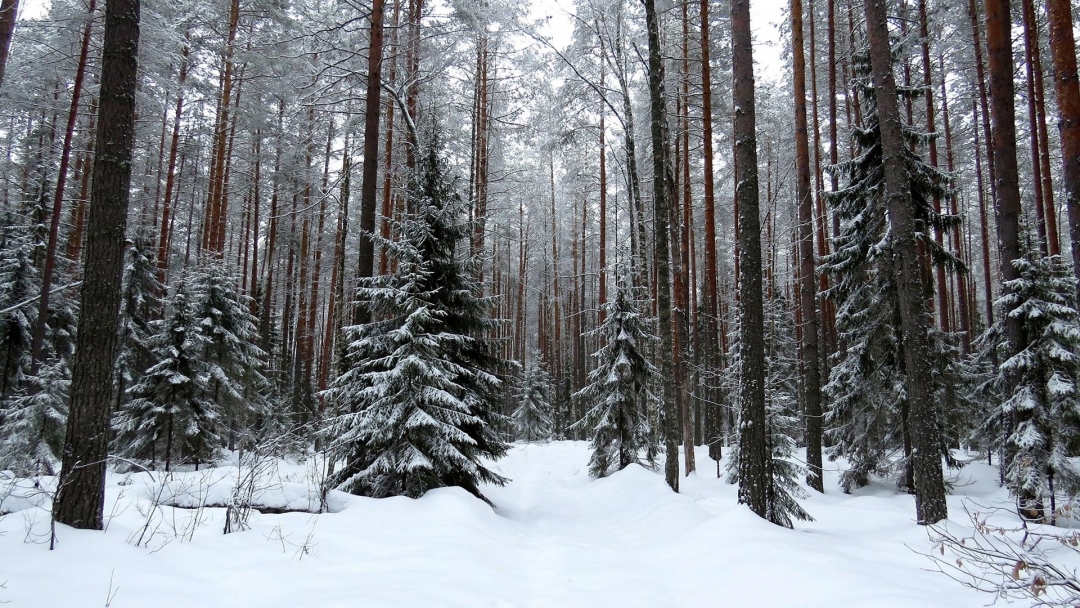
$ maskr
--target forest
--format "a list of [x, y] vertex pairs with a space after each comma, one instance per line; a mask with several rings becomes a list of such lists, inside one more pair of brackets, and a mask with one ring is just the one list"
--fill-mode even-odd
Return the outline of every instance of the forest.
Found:
[[[355, 497], [439, 500], [441, 488], [459, 488], [498, 511], [526, 454], [571, 454], [591, 479], [627, 479], [635, 464], [657, 473], [675, 494], [719, 477], [738, 506], [783, 529], [811, 525], [829, 494], [858, 497], [887, 488], [946, 558], [934, 562], [972, 588], [1042, 600], [1057, 592], [1062, 606], [1080, 600], [1080, 583], [1068, 568], [1080, 555], [1043, 553], [1027, 535], [1076, 548], [1072, 510], [1080, 490], [1080, 91], [1072, 0], [787, 0], [771, 30], [751, 21], [770, 0], [333, 0], [21, 0], [1, 0], [0, 15], [0, 503], [33, 485], [52, 528], [107, 529], [114, 481], [142, 475], [167, 481], [234, 466], [251, 486], [271, 461], [309, 469], [319, 514]], [[963, 499], [965, 474], [999, 502], [991, 512], [1024, 537], [997, 531]], [[252, 502], [240, 482], [221, 501], [225, 531], [247, 529]], [[754, 58], [771, 44], [769, 71]]]

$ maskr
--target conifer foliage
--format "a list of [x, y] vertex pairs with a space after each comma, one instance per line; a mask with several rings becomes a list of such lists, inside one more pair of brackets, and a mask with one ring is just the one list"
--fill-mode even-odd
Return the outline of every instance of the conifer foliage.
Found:
[[3, 402], [9, 406], [0, 411], [3, 421], [0, 443], [0, 468], [12, 470], [20, 475], [54, 475], [58, 471], [68, 412], [68, 393], [70, 386], [70, 369], [67, 363], [57, 358], [44, 363], [36, 376], [28, 377], [26, 385], [10, 398]]
[[549, 395], [550, 385], [550, 378], [546, 371], [537, 363], [532, 363], [526, 367], [520, 382], [518, 393], [518, 405], [512, 415], [515, 435], [518, 440], [530, 442], [551, 440], [553, 430], [553, 410]]
[[1030, 250], [1026, 256], [1014, 261], [1020, 277], [1006, 284], [1007, 292], [998, 302], [1011, 315], [1022, 320], [1027, 340], [1025, 348], [1002, 363], [997, 380], [1003, 386], [1007, 378], [1013, 380], [1012, 389], [994, 415], [1015, 421], [1006, 443], [1005, 476], [1014, 494], [1020, 498], [1022, 511], [1037, 518], [1042, 518], [1044, 508], [1056, 509], [1055, 490], [1075, 492], [1080, 484], [1080, 475], [1068, 458], [1080, 432], [1080, 393], [1077, 388], [1080, 377], [1080, 315], [1077, 310], [1075, 281], [1069, 268], [1059, 256], [1040, 257]]
[[[212, 461], [238, 430], [250, 428], [265, 398], [266, 384], [263, 374], [265, 355], [255, 344], [257, 337], [256, 327], [245, 298], [240, 297], [233, 282], [216, 263], [178, 279], [163, 320], [151, 322], [145, 326], [153, 333], [145, 341], [146, 356], [152, 362], [127, 392], [129, 399], [112, 423], [117, 434], [116, 445], [125, 456], [152, 464], [162, 460], [167, 470], [177, 463], [199, 464]], [[129, 333], [134, 341], [138, 339], [140, 330], [132, 329]], [[140, 257], [135, 255], [133, 267], [138, 269]]]
[[659, 380], [659, 371], [645, 356], [647, 346], [654, 339], [648, 331], [648, 325], [632, 296], [630, 288], [624, 280], [619, 286], [614, 300], [607, 304], [604, 324], [592, 332], [601, 337], [602, 346], [593, 356], [599, 363], [589, 376], [589, 384], [573, 396], [584, 404], [586, 416], [574, 426], [589, 433], [593, 452], [589, 467], [592, 476], [602, 477], [640, 461], [642, 450], [648, 449], [651, 436], [648, 412], [650, 406], [658, 400], [648, 388]]
[[[844, 491], [867, 484], [871, 475], [890, 475], [900, 468], [900, 485], [910, 487], [911, 436], [906, 397], [899, 301], [891, 228], [886, 205], [880, 125], [867, 52], [855, 55], [856, 85], [867, 107], [863, 127], [851, 128], [856, 153], [852, 159], [826, 168], [843, 182], [838, 190], [825, 194], [840, 222], [840, 232], [833, 242], [833, 252], [823, 259], [823, 268], [834, 281], [826, 295], [837, 302], [837, 327], [846, 344], [846, 353], [832, 369], [826, 391], [832, 406], [825, 418], [827, 433], [833, 444], [828, 453], [831, 459], [846, 457], [851, 465], [839, 478]], [[934, 135], [920, 132], [909, 124], [900, 124], [905, 144], [903, 155], [918, 227], [916, 238], [932, 263], [963, 272], [963, 263], [931, 238], [934, 230], [947, 232], [958, 227], [959, 217], [935, 212], [933, 198], [948, 200], [951, 196], [951, 175], [924, 162], [915, 151], [927, 144]], [[938, 366], [931, 383], [955, 376], [956, 357], [934, 359]], [[949, 351], [948, 336], [931, 330], [930, 339], [935, 351]], [[898, 88], [899, 97], [912, 100], [921, 90]], [[905, 460], [898, 464], [886, 457], [895, 450], [904, 449]]]
[[404, 216], [396, 228], [401, 240], [380, 242], [397, 264], [396, 272], [360, 281], [358, 306], [367, 307], [373, 321], [348, 328], [347, 370], [334, 383], [327, 394], [344, 413], [329, 424], [332, 448], [348, 461], [334, 481], [340, 489], [374, 497], [401, 496], [418, 497], [435, 487], [458, 486], [481, 498], [480, 483], [502, 485], [508, 480], [491, 470], [481, 459], [498, 459], [509, 449], [496, 430], [503, 418], [496, 413], [505, 363], [495, 356], [484, 336], [493, 323], [486, 317], [492, 302], [480, 296], [471, 266], [456, 255], [458, 246], [469, 234], [469, 225], [463, 221], [464, 205], [434, 145], [420, 160]]
[[220, 408], [234, 439], [237, 429], [249, 427], [255, 414], [261, 413], [268, 384], [263, 372], [267, 354], [257, 346], [258, 334], [256, 319], [251, 313], [250, 298], [240, 295], [235, 281], [222, 263], [212, 263], [194, 273], [192, 291], [195, 296], [195, 322], [205, 344], [201, 363], [205, 365], [209, 380], [210, 399]]
[[[814, 520], [796, 500], [808, 496], [798, 481], [806, 471], [792, 459], [796, 456], [796, 434], [800, 427], [798, 412], [798, 346], [794, 333], [792, 308], [785, 299], [774, 290], [765, 300], [765, 330], [766, 380], [765, 384], [766, 414], [766, 498], [765, 519], [780, 526], [791, 528], [794, 520], [809, 521]], [[732, 351], [732, 362], [726, 375], [728, 390], [737, 391], [743, 362], [740, 349], [737, 345]], [[727, 464], [729, 482], [738, 482], [739, 450], [731, 450], [731, 458]]]
[[131, 399], [113, 421], [118, 447], [125, 457], [146, 461], [152, 466], [160, 459], [167, 471], [177, 462], [206, 462], [215, 455], [220, 431], [220, 412], [217, 404], [208, 398], [209, 379], [201, 360], [206, 340], [197, 327], [188, 280], [180, 280], [170, 300], [170, 309], [165, 319], [154, 323], [155, 332], [147, 345], [156, 362], [128, 392]]

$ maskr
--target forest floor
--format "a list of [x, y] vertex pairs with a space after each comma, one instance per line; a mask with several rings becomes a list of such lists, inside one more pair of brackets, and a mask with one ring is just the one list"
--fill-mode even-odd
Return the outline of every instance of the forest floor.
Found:
[[[513, 480], [503, 488], [484, 487], [494, 509], [458, 488], [436, 490], [417, 500], [398, 498], [378, 500], [331, 493], [329, 513], [252, 513], [247, 531], [223, 535], [226, 509], [155, 507], [154, 496], [190, 506], [227, 500], [241, 470], [233, 466], [179, 474], [163, 485], [160, 473], [110, 474], [106, 495], [106, 533], [56, 526], [57, 548], [50, 552], [47, 498], [24, 487], [0, 505], [0, 511], [14, 511], [0, 518], [0, 601], [15, 607], [248, 607], [467, 606], [472, 607], [569, 606], [882, 607], [982, 607], [993, 601], [936, 572], [926, 555], [936, 548], [924, 528], [914, 524], [914, 500], [883, 481], [845, 496], [838, 487], [835, 465], [827, 464], [826, 491], [801, 501], [816, 521], [797, 522], [794, 531], [767, 524], [736, 503], [736, 487], [718, 478], [704, 448], [697, 451], [700, 472], [683, 479], [679, 495], [668, 490], [661, 474], [635, 466], [598, 481], [587, 476], [588, 445], [581, 441], [517, 446], [493, 468]], [[269, 507], [296, 509], [318, 508], [308, 466], [276, 462], [263, 473], [256, 500]], [[949, 475], [956, 487], [949, 499], [952, 530], [965, 530], [964, 504], [1008, 503], [996, 482], [997, 470], [979, 461]]]

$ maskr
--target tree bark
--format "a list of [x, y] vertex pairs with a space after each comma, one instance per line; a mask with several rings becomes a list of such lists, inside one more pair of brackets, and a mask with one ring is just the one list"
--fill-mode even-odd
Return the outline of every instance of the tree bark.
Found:
[[1033, 200], [1035, 210], [1038, 245], [1042, 256], [1049, 255], [1041, 158], [1036, 100], [1037, 96], [1035, 76], [1036, 57], [1038, 53], [1038, 26], [1035, 19], [1033, 0], [1022, 0], [1021, 10], [1024, 42], [1025, 84], [1026, 88], [1029, 140], [1029, 149], [1031, 161]]
[[176, 180], [175, 170], [179, 144], [180, 129], [184, 100], [184, 89], [189, 67], [189, 47], [185, 39], [182, 49], [182, 61], [179, 73], [177, 99], [175, 110], [173, 128], [171, 136], [161, 226], [159, 237], [157, 263], [158, 281], [164, 286], [169, 263], [169, 224], [171, 209], [171, 202]]
[[229, 29], [226, 42], [220, 101], [214, 133], [214, 149], [210, 171], [210, 180], [204, 224], [203, 247], [209, 254], [220, 258], [224, 253], [224, 226], [226, 221], [225, 192], [226, 159], [230, 119], [234, 64], [233, 55], [239, 20], [239, 0], [232, 0], [230, 6]]
[[[933, 94], [932, 64], [930, 57], [929, 27], [926, 0], [919, 0], [918, 5], [924, 92], [926, 104], [926, 132], [932, 136], [928, 143], [930, 165], [935, 168], [939, 166], [935, 110]], [[952, 331], [952, 320], [950, 314], [947, 269], [939, 264], [935, 269], [937, 305], [939, 324], [942, 331], [948, 333]], [[939, 247], [944, 247], [944, 233], [939, 229], [934, 230], [934, 240]], [[937, 214], [942, 212], [941, 198], [935, 194], [933, 198], [934, 209]]]
[[[378, 182], [378, 174], [382, 73], [384, 0], [373, 0], [372, 7], [369, 41], [367, 86], [366, 91], [360, 214], [360, 237], [358, 247], [358, 278], [371, 278], [374, 274], [374, 237]], [[371, 321], [370, 312], [366, 306], [360, 305], [354, 309], [354, 322], [358, 324]]]
[[3, 0], [0, 3], [0, 90], [2, 87], [7, 63], [9, 56], [11, 43], [15, 30], [19, 4], [19, 0]]
[[[973, 128], [975, 153], [975, 167], [977, 194], [979, 210], [982, 263], [982, 271], [985, 290], [984, 302], [987, 326], [994, 325], [993, 292], [991, 266], [989, 223], [982, 166], [982, 149], [980, 143], [979, 129]], [[972, 115], [973, 123], [979, 119], [978, 106], [973, 98], [972, 103]], [[990, 355], [994, 357], [994, 350]]]
[[739, 406], [741, 411], [739, 457], [739, 500], [762, 518], [767, 516], [769, 483], [765, 402], [765, 378], [764, 319], [763, 315], [761, 233], [759, 206], [754, 82], [749, 4], [748, 0], [731, 0], [733, 82], [735, 113], [734, 132], [736, 175], [736, 197], [739, 227], [737, 232], [741, 272], [739, 287], [741, 357]]
[[893, 271], [897, 285], [897, 295], [903, 334], [902, 355], [907, 378], [906, 386], [913, 439], [912, 453], [917, 521], [923, 525], [935, 524], [947, 516], [938, 427], [935, 422], [933, 397], [926, 379], [931, 377], [929, 363], [926, 357], [929, 347], [928, 330], [932, 322], [926, 309], [921, 263], [916, 238], [916, 226], [908, 176], [904, 161], [904, 146], [895, 79], [893, 74], [885, 4], [885, 0], [865, 0], [864, 7], [881, 136], [882, 158], [885, 181], [885, 199], [892, 237], [891, 243]]
[[[1021, 257], [1020, 240], [1020, 228], [1021, 204], [1017, 160], [1010, 8], [1009, 0], [986, 0], [986, 30], [988, 57], [989, 88], [994, 138], [993, 151], [996, 180], [995, 214], [997, 226], [1000, 271], [1003, 283], [1019, 278], [1019, 272], [1012, 263]], [[1022, 321], [1009, 315], [1012, 309], [1004, 311], [1006, 328], [1011, 354], [1019, 353], [1025, 343]]]
[[814, 244], [814, 213], [811, 186], [806, 100], [804, 43], [802, 17], [803, 9], [801, 0], [791, 0], [796, 167], [796, 198], [798, 205], [799, 298], [802, 313], [801, 336], [805, 428], [807, 448], [807, 484], [819, 492], [824, 492], [822, 473], [822, 437], [821, 376], [819, 350], [819, 317], [816, 307], [816, 288]]
[[[701, 44], [702, 109], [704, 194], [703, 198], [704, 230], [704, 249], [703, 296], [705, 323], [704, 351], [706, 367], [711, 373], [719, 369], [719, 311], [717, 269], [714, 160], [713, 141], [711, 68], [710, 57], [708, 0], [700, 0]], [[721, 457], [722, 441], [718, 433], [706, 438], [712, 459], [719, 461]], [[707, 393], [710, 417], [719, 417], [719, 408], [712, 404], [719, 403], [719, 396], [711, 385]], [[708, 427], [714, 430], [720, 430], [720, 424]]]
[[117, 340], [134, 131], [140, 8], [140, 0], [109, 0], [106, 6], [97, 144], [92, 195], [87, 232], [87, 252], [71, 388], [71, 397], [61, 476], [53, 512], [55, 521], [78, 528], [101, 530], [103, 523], [104, 488]]
[[671, 164], [665, 102], [664, 71], [655, 0], [645, 0], [646, 18], [649, 51], [648, 62], [648, 77], [650, 96], [651, 133], [653, 152], [654, 245], [655, 249], [658, 323], [661, 345], [660, 353], [663, 382], [662, 400], [663, 422], [662, 434], [665, 447], [665, 479], [671, 490], [679, 491], [679, 459], [678, 455], [679, 429], [678, 387], [674, 374], [674, 366], [671, 356], [673, 346], [672, 335], [669, 234], [669, 222], [671, 214], [671, 203], [675, 195], [674, 177]]
[[1054, 65], [1054, 82], [1058, 109], [1059, 129], [1063, 161], [1063, 178], [1072, 248], [1073, 269], [1080, 289], [1080, 87], [1078, 83], [1076, 53], [1070, 0], [1047, 0], [1046, 6], [1049, 25], [1050, 47]]

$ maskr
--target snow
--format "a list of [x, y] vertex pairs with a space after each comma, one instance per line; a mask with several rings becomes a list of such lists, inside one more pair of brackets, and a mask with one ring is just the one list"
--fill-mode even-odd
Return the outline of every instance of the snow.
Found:
[[[222, 535], [225, 508], [160, 509], [158, 533], [147, 546], [135, 546], [135, 538], [147, 519], [149, 497], [162, 481], [150, 482], [146, 473], [110, 474], [106, 495], [107, 530], [103, 533], [57, 526], [58, 549], [48, 551], [49, 518], [45, 501], [20, 499], [18, 511], [0, 520], [0, 597], [14, 607], [103, 606], [111, 592], [113, 607], [440, 606], [687, 606], [956, 608], [985, 606], [990, 600], [933, 571], [925, 555], [933, 548], [925, 529], [914, 524], [913, 498], [882, 481], [848, 495], [840, 493], [834, 464], [826, 465], [826, 493], [801, 501], [816, 521], [788, 530], [767, 523], [736, 503], [736, 487], [715, 478], [715, 465], [702, 447], [696, 454], [702, 470], [682, 480], [681, 494], [671, 493], [660, 474], [635, 465], [599, 481], [587, 477], [589, 450], [584, 441], [516, 445], [492, 470], [514, 480], [504, 487], [483, 486], [494, 510], [458, 487], [435, 490], [416, 500], [405, 498], [372, 499], [332, 493], [332, 513], [252, 514], [250, 530]], [[954, 475], [958, 494], [948, 499], [955, 527], [967, 523], [961, 504], [968, 498], [985, 504], [1008, 499], [996, 483], [997, 469], [975, 462]], [[272, 477], [282, 485], [262, 493], [263, 501], [305, 507], [312, 467], [281, 462]], [[238, 473], [234, 466], [174, 476], [208, 497], [229, 498]]]

